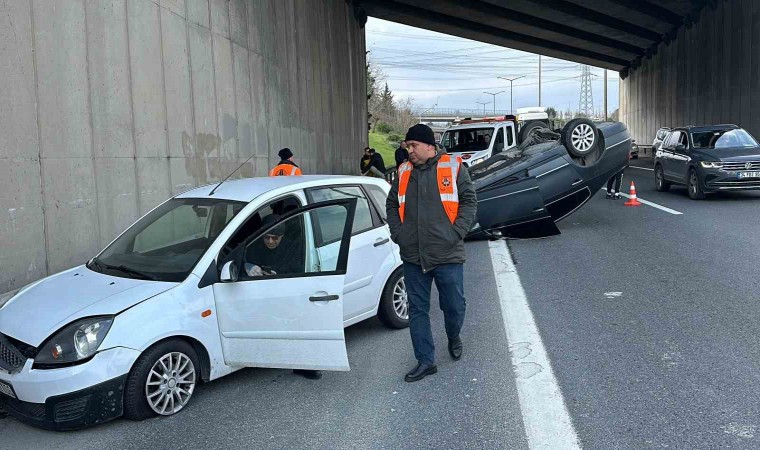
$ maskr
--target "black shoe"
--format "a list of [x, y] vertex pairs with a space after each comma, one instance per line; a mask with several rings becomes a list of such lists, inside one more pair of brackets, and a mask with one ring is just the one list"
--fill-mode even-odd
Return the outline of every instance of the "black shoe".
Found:
[[462, 355], [463, 348], [463, 344], [460, 336], [456, 338], [449, 340], [448, 346], [448, 350], [452, 358], [456, 361], [460, 359]]
[[605, 197], [607, 199], [612, 199], [613, 197], [613, 195], [612, 194], [608, 192]]
[[437, 366], [427, 364], [419, 363], [413, 370], [406, 374], [405, 379], [406, 382], [415, 382], [421, 380], [427, 376], [437, 373]]
[[615, 193], [614, 195], [614, 199], [617, 200], [622, 198], [620, 193]]
[[294, 369], [293, 372], [294, 374], [302, 376], [305, 378], [312, 380], [318, 380], [322, 378], [322, 374], [321, 371], [316, 370], [312, 370]]

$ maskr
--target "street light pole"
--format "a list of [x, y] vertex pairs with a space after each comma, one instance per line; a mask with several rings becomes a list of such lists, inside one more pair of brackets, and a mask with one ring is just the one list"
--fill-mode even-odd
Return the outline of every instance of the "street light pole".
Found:
[[485, 116], [485, 105], [492, 102], [484, 102], [476, 101], [476, 103], [482, 105], [483, 107], [483, 116]]
[[510, 113], [512, 114], [514, 113], [513, 104], [513, 81], [524, 77], [526, 76], [521, 76], [512, 78], [502, 77], [497, 77], [500, 79], [506, 80], [510, 82]]
[[493, 111], [494, 117], [496, 114], [496, 106], [495, 101], [496, 95], [506, 92], [504, 91], [501, 91], [493, 93], [489, 92], [482, 92], [485, 94], [492, 95], [493, 97]]
[[538, 54], [538, 107], [542, 106], [542, 56]]

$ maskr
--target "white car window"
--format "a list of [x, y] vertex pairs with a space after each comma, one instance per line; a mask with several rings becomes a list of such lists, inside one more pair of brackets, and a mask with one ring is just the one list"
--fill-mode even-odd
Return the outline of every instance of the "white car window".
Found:
[[[333, 187], [318, 188], [309, 191], [310, 201], [314, 203], [331, 200], [351, 198], [355, 198], [358, 200], [352, 230], [352, 234], [358, 234], [373, 228], [374, 226], [368, 200], [361, 189], [356, 186], [331, 186]], [[330, 215], [332, 210], [325, 210], [319, 209], [313, 213], [312, 217], [316, 223], [316, 229], [321, 231], [326, 240], [322, 242], [332, 242], [337, 240], [341, 237], [339, 227], [334, 224], [343, 222], [343, 218], [333, 217]], [[338, 234], [330, 234], [333, 232]]]
[[385, 207], [388, 193], [380, 187], [375, 185], [368, 184], [364, 186], [365, 188], [374, 202], [378, 213], [384, 222], [387, 222], [387, 213]]

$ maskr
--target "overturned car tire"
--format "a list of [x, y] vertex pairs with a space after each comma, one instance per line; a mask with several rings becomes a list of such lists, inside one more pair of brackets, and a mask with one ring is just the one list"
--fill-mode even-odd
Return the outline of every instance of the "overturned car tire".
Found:
[[600, 140], [597, 128], [591, 120], [582, 118], [572, 120], [566, 124], [561, 133], [561, 142], [572, 156], [582, 158], [589, 156], [596, 151]]

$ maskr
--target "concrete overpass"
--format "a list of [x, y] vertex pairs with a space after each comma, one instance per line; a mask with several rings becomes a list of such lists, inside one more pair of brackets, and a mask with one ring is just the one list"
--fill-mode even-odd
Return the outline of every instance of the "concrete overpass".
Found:
[[190, 187], [220, 179], [250, 155], [254, 159], [240, 171], [241, 176], [264, 175], [282, 146], [293, 148], [306, 173], [351, 173], [367, 138], [364, 21], [371, 16], [485, 42], [611, 69], [620, 72], [621, 117], [642, 144], [651, 140], [657, 127], [720, 122], [736, 122], [760, 136], [760, 116], [751, 106], [760, 102], [760, 28], [753, 25], [760, 16], [760, 2], [745, 0], [341, 0], [20, 0], [0, 2], [0, 283], [0, 292], [12, 290], [43, 276], [82, 263], [140, 215], [170, 195]]

